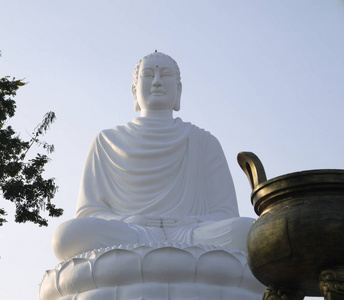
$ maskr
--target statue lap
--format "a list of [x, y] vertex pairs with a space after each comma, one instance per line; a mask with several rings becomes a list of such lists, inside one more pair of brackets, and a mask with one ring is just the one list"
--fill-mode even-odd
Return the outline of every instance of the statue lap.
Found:
[[247, 234], [254, 220], [250, 218], [240, 217], [233, 218], [216, 221], [207, 221], [196, 224], [178, 227], [179, 228], [171, 227], [164, 228], [158, 227], [145, 227], [138, 225], [116, 220], [105, 220], [98, 218], [86, 217], [84, 218], [76, 218], [65, 222], [58, 227], [54, 234], [53, 241], [53, 249], [56, 256], [60, 261], [64, 261], [81, 253], [101, 248], [132, 244], [144, 244], [164, 242], [175, 242], [179, 243], [209, 245], [236, 249], [241, 251], [245, 251]]

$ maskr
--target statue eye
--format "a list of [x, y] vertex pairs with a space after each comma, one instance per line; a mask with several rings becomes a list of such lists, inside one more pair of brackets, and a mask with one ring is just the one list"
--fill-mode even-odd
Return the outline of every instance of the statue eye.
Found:
[[164, 72], [160, 75], [163, 77], [167, 77], [175, 75], [171, 72]]
[[141, 77], [154, 77], [153, 73], [148, 71], [149, 72], [143, 72], [141, 73]]

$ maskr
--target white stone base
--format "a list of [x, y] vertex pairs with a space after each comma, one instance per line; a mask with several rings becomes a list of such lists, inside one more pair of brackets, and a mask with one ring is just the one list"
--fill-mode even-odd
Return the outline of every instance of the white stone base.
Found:
[[238, 300], [260, 300], [265, 289], [252, 275], [247, 265], [245, 253], [240, 251], [199, 245], [195, 246], [165, 243], [157, 245], [134, 245], [123, 247], [116, 247], [96, 250], [79, 255], [59, 264], [55, 269], [47, 271], [41, 284], [39, 300], [132, 300], [136, 299], [147, 300], [159, 299], [194, 300], [198, 299], [211, 300]]

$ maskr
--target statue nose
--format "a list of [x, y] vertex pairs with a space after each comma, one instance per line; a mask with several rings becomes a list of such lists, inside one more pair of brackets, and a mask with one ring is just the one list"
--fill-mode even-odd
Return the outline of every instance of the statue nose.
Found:
[[154, 76], [153, 82], [152, 82], [154, 86], [161, 86], [161, 79], [159, 75], [158, 74]]

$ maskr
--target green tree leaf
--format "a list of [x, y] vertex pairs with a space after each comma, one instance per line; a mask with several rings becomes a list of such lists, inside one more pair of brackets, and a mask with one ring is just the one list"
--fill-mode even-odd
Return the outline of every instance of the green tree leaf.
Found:
[[[49, 112], [44, 116], [42, 121], [35, 129], [30, 140], [26, 141], [22, 140], [12, 127], [6, 125], [9, 119], [15, 115], [16, 103], [13, 99], [16, 95], [18, 88], [27, 84], [22, 80], [11, 79], [7, 76], [0, 79], [0, 191], [4, 199], [13, 202], [16, 208], [15, 215], [15, 221], [19, 223], [32, 222], [41, 226], [48, 226], [48, 220], [42, 217], [41, 213], [47, 209], [50, 217], [60, 217], [63, 213], [63, 209], [57, 207], [50, 202], [54, 197], [58, 189], [54, 178], [44, 179], [43, 174], [45, 166], [50, 160], [47, 156], [39, 153], [33, 158], [26, 160], [29, 151], [33, 145], [41, 146], [48, 154], [54, 151], [54, 146], [40, 139], [49, 129], [51, 124], [55, 121], [56, 117], [54, 112]], [[0, 207], [0, 227], [5, 221], [6, 211]]]

